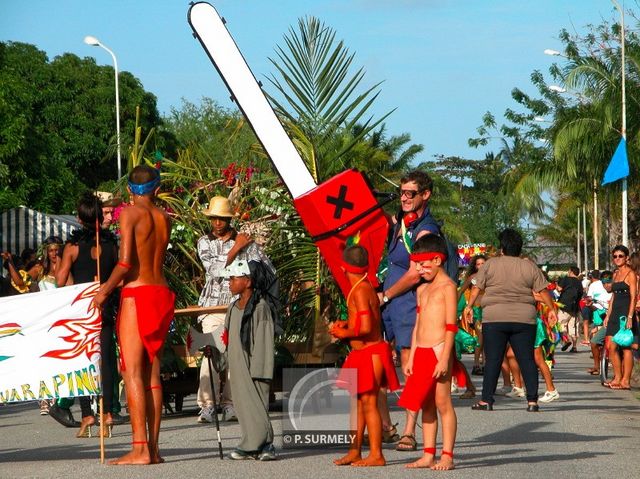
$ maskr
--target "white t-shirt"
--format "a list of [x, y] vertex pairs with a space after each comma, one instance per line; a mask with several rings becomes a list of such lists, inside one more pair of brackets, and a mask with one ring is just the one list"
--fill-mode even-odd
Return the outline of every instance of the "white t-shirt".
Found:
[[[597, 309], [606, 309], [611, 298], [611, 294], [606, 291], [601, 281], [600, 280], [596, 280], [589, 285], [587, 293], [587, 296], [592, 298], [594, 305]], [[603, 304], [606, 303], [606, 306]]]
[[599, 307], [599, 305], [603, 305], [601, 306], [606, 310], [608, 310], [610, 302], [612, 297], [612, 293], [608, 292], [604, 292], [606, 293], [600, 295], [599, 298], [599, 303], [596, 303], [596, 307]]

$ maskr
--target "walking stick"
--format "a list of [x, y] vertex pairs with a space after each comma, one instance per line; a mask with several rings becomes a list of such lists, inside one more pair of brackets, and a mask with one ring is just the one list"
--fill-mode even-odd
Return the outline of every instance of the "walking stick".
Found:
[[214, 414], [215, 418], [215, 424], [219, 449], [219, 454], [221, 461], [223, 458], [223, 449], [221, 439], [219, 421], [217, 410], [216, 392], [215, 392], [213, 380], [213, 373], [214, 371], [212, 359], [212, 349], [209, 345], [204, 348], [204, 355], [208, 361], [209, 375], [209, 379], [212, 393]]

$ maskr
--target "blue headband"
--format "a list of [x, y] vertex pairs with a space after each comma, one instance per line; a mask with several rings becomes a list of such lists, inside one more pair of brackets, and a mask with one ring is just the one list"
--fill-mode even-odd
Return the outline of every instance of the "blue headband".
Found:
[[139, 196], [145, 195], [151, 193], [159, 186], [161, 181], [159, 172], [158, 171], [156, 178], [148, 182], [142, 184], [138, 184], [132, 183], [129, 179], [128, 184], [131, 191], [134, 195], [141, 195]]

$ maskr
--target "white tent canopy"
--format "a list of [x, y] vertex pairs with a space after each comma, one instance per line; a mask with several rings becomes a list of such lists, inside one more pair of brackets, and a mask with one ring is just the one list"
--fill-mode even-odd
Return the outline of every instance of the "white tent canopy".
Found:
[[20, 207], [3, 212], [0, 216], [0, 251], [8, 251], [15, 254], [20, 254], [24, 248], [31, 248], [36, 249], [48, 236], [58, 236], [65, 242], [73, 231], [81, 226], [77, 219], [70, 215], [51, 215], [43, 213], [24, 207]]

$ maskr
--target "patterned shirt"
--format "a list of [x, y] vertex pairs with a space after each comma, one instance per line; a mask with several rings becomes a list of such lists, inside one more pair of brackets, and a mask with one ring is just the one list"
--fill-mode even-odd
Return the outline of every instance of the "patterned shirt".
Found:
[[[202, 307], [228, 305], [233, 301], [234, 296], [229, 289], [230, 279], [220, 276], [221, 271], [225, 268], [229, 252], [235, 244], [235, 240], [230, 238], [225, 240], [205, 235], [200, 238], [197, 243], [198, 255], [205, 270], [205, 284], [197, 304]], [[269, 259], [254, 241], [239, 252], [236, 258], [247, 261], [264, 261], [272, 270], [273, 268]]]

